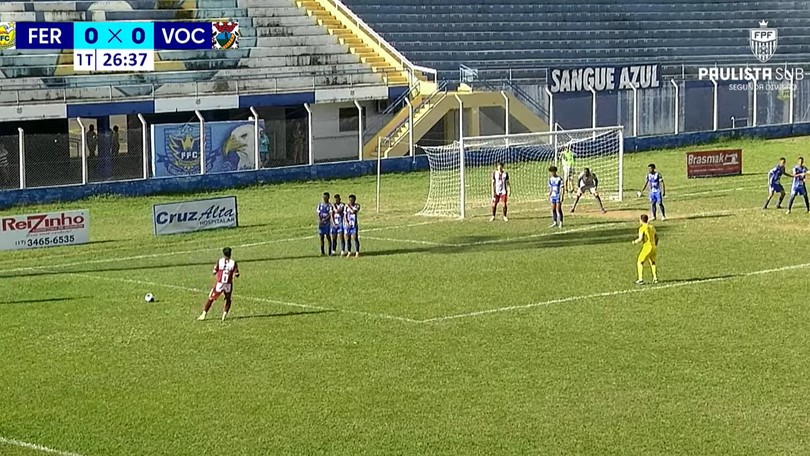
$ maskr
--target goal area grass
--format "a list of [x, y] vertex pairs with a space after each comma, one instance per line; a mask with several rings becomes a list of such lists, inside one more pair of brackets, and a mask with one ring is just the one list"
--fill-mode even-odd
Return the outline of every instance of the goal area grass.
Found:
[[[91, 243], [83, 246], [4, 252], [0, 273], [5, 298], [0, 303], [0, 454], [7, 456], [58, 454], [71, 456], [333, 454], [585, 454], [589, 455], [706, 454], [803, 454], [807, 449], [810, 384], [807, 380], [810, 313], [805, 291], [810, 261], [804, 251], [810, 231], [810, 216], [798, 199], [793, 214], [761, 208], [767, 193], [767, 173], [782, 155], [791, 164], [810, 147], [810, 137], [767, 141], [735, 141], [688, 149], [743, 148], [743, 176], [686, 180], [684, 149], [624, 155], [624, 201], [605, 201], [608, 213], [603, 215], [586, 195], [563, 229], [551, 229], [547, 202], [513, 204], [509, 222], [490, 222], [487, 206], [470, 207], [467, 220], [417, 216], [427, 197], [428, 173], [382, 175], [381, 212], [375, 213], [375, 178], [272, 185], [208, 194], [131, 198], [105, 197], [65, 204], [17, 208], [0, 215], [55, 209], [90, 209]], [[239, 204], [240, 228], [160, 237], [152, 235], [152, 204], [234, 194]], [[660, 238], [657, 285], [634, 286], [638, 216], [648, 210], [647, 199], [635, 196], [652, 161], [666, 179], [668, 220], [655, 223]], [[361, 258], [319, 257], [315, 208], [323, 192], [358, 196]], [[211, 268], [227, 245], [240, 265], [230, 320], [219, 322], [222, 302], [215, 303], [208, 321], [195, 321], [212, 283]], [[155, 294], [156, 303], [143, 302], [145, 293]]]

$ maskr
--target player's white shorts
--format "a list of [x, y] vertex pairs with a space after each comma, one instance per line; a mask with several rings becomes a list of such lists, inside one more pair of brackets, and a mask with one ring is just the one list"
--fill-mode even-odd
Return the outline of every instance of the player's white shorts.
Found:
[[232, 290], [232, 284], [228, 283], [229, 284], [221, 283], [217, 283], [211, 290], [209, 294], [209, 299], [215, 299], [219, 297], [223, 293], [227, 295], [231, 294]]
[[578, 194], [583, 195], [581, 194], [589, 193], [592, 195], [596, 195], [597, 191], [596, 187], [590, 186], [586, 186], [584, 187], [580, 187], [578, 190]]

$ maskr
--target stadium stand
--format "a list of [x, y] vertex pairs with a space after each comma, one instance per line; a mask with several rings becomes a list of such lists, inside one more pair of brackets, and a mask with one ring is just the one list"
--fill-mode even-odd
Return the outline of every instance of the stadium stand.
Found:
[[810, 17], [810, 1], [756, 1], [714, 0], [702, 2], [680, 0], [664, 3], [638, 1], [614, 2], [610, 0], [583, 1], [487, 0], [472, 4], [464, 0], [448, 0], [438, 3], [428, 0], [346, 0], [347, 5], [412, 61], [437, 69], [447, 78], [450, 72], [458, 72], [460, 63], [477, 69], [564, 66], [581, 65], [583, 61], [595, 64], [625, 63], [645, 59], [664, 64], [749, 62], [752, 58], [748, 43], [748, 31], [764, 20], [779, 33], [778, 53], [771, 61], [781, 63], [807, 62], [810, 57], [810, 30], [806, 25]]
[[47, 89], [58, 88], [67, 89], [59, 97], [87, 100], [143, 96], [162, 97], [213, 93], [286, 92], [308, 90], [319, 87], [350, 85], [407, 85], [407, 74], [387, 62], [361, 41], [329, 30], [320, 19], [291, 0], [199, 0], [55, 1], [0, 2], [0, 13], [4, 21], [105, 21], [152, 20], [234, 20], [240, 22], [241, 36], [238, 50], [218, 51], [161, 51], [157, 53], [154, 74], [75, 74], [71, 51], [34, 53], [30, 51], [0, 50], [0, 79], [5, 78], [0, 93], [0, 101], [11, 102], [53, 99], [56, 95]]

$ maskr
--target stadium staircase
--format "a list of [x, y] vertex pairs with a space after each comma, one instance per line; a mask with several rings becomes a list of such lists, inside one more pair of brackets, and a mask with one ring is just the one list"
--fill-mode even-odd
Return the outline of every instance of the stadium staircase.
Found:
[[[412, 61], [438, 69], [443, 77], [457, 77], [460, 63], [478, 69], [512, 68], [514, 78], [537, 76], [537, 67], [622, 64], [639, 61], [659, 63], [677, 68], [682, 64], [715, 63], [758, 64], [749, 48], [749, 29], [757, 28], [762, 20], [778, 30], [779, 38], [776, 53], [769, 64], [806, 63], [810, 58], [810, 1], [672, 0], [667, 2], [596, 0], [547, 1], [537, 0], [485, 0], [471, 3], [467, 0], [344, 0], [351, 9]], [[520, 68], [532, 68], [533, 73], [520, 74]]]
[[[432, 93], [418, 93], [412, 98], [413, 112], [413, 139], [417, 142], [449, 114], [459, 109], [459, 99], [465, 111], [470, 110], [466, 120], [469, 130], [465, 136], [479, 136], [479, 118], [478, 113], [481, 108], [494, 107], [504, 107], [506, 101], [504, 97], [509, 98], [509, 111], [511, 118], [520, 123], [526, 130], [536, 132], [549, 130], [548, 124], [534, 111], [527, 106], [511, 92], [490, 90], [474, 91], [464, 84], [455, 91], [449, 91], [447, 82], [438, 85]], [[409, 111], [407, 107], [398, 112], [375, 136], [364, 145], [364, 157], [369, 158], [376, 158], [379, 152], [385, 158], [410, 154], [409, 129]], [[446, 139], [452, 142], [452, 137]]]
[[[413, 77], [425, 79], [423, 74], [417, 73], [412, 76], [408, 73], [408, 69], [397, 52], [383, 40], [379, 40], [378, 36], [369, 28], [363, 26], [362, 22], [358, 21], [347, 8], [340, 3], [332, 0], [297, 0], [296, 4], [300, 7], [305, 9], [308, 15], [315, 18], [318, 24], [326, 29], [330, 35], [337, 37], [339, 43], [348, 47], [350, 53], [356, 55], [362, 63], [369, 65], [374, 72], [390, 75], [388, 79], [390, 85], [409, 85]], [[251, 0], [259, 3], [265, 0]]]
[[377, 48], [363, 45], [364, 40], [351, 34], [357, 30], [350, 28], [341, 29], [339, 21], [331, 20], [320, 11], [310, 13], [311, 1], [297, 5], [294, 0], [220, 0], [66, 1], [0, 1], [0, 15], [3, 21], [110, 21], [192, 20], [196, 21], [235, 20], [240, 23], [241, 36], [237, 50], [161, 51], [156, 53], [155, 72], [132, 74], [75, 74], [71, 51], [39, 51], [0, 50], [0, 103], [22, 103], [58, 99], [82, 101], [112, 101], [142, 97], [164, 97], [227, 93], [265, 93], [309, 91], [319, 87], [378, 85], [407, 85], [409, 80], [404, 71], [409, 62], [399, 59], [395, 64]]

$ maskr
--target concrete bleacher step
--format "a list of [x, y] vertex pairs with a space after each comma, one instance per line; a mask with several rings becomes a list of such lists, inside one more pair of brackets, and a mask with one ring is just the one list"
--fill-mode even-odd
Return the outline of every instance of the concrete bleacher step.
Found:
[[321, 54], [325, 55], [336, 54], [348, 54], [348, 47], [340, 44], [329, 44], [325, 45], [315, 46], [309, 45], [297, 46], [275, 47], [268, 48], [266, 47], [249, 49], [251, 58], [268, 57], [276, 57], [302, 55], [312, 55]]
[[[25, 12], [25, 4], [21, 2], [0, 2], [0, 14], [10, 12]], [[2, 15], [5, 17], [5, 14]]]
[[236, 0], [197, 0], [197, 6], [201, 8], [230, 8], [241, 7]]
[[306, 16], [306, 12], [300, 8], [290, 4], [290, 7], [280, 7], [276, 8], [260, 7], [252, 7], [245, 9], [250, 17], [287, 17]]
[[209, 9], [176, 9], [141, 10], [109, 11], [105, 12], [107, 21], [152, 21], [193, 20], [209, 20], [224, 19], [243, 20], [247, 21], [248, 13], [245, 9], [233, 8], [213, 8]]
[[[307, 75], [330, 74], [372, 74], [367, 71], [366, 65], [358, 63], [356, 64], [349, 64], [329, 66], [330, 65], [313, 65], [293, 67], [286, 67], [274, 68], [273, 73], [275, 77], [286, 75]], [[267, 75], [267, 68], [239, 68], [237, 69], [220, 69], [218, 75], [230, 77]]]
[[[407, 85], [404, 75], [379, 56], [363, 50], [362, 41], [348, 30], [328, 31], [324, 21], [310, 15], [293, 0], [194, 0], [192, 9], [182, 7], [192, 3], [156, 2], [152, 0], [110, 1], [81, 0], [77, 2], [59, 1], [22, 1], [0, 2], [0, 20], [29, 21], [137, 21], [238, 20], [241, 25], [240, 49], [225, 51], [157, 51], [154, 72], [132, 73], [75, 74], [71, 52], [0, 50], [0, 69], [5, 82], [0, 87], [0, 100], [12, 99], [29, 100], [66, 99], [87, 101], [107, 98], [117, 92], [110, 87], [118, 87], [121, 97], [187, 96], [191, 93], [241, 92], [253, 90], [263, 93], [296, 90], [311, 90], [316, 87], [364, 84], [384, 84]], [[10, 91], [16, 95], [7, 98]]]
[[330, 45], [339, 44], [337, 37], [329, 35], [320, 35], [318, 36], [311, 36], [301, 37], [297, 36], [287, 37], [260, 37], [256, 39], [255, 47], [271, 47], [294, 46], [309, 46]]
[[274, 70], [278, 68], [311, 66], [324, 65], [344, 65], [361, 63], [357, 57], [350, 54], [320, 55], [317, 54], [306, 55], [243, 59], [239, 63], [239, 68], [265, 68]]
[[237, 3], [240, 8], [268, 8], [266, 7], [278, 8], [289, 7], [294, 6], [294, 0], [237, 0]]
[[292, 36], [316, 36], [325, 34], [324, 30], [320, 27], [316, 25], [308, 25], [304, 26], [300, 26], [288, 27], [284, 26], [272, 27], [256, 27], [254, 36], [261, 37]]
[[254, 27], [300, 26], [309, 25], [317, 25], [317, 20], [313, 17], [305, 15], [301, 16], [268, 17], [254, 16], [250, 19]]

